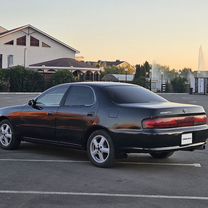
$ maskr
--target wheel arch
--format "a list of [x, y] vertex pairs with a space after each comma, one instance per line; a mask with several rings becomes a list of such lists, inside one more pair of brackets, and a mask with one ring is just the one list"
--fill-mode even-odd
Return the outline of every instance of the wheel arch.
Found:
[[91, 127], [85, 132], [85, 133], [83, 137], [83, 141], [82, 144], [84, 149], [86, 150], [87, 144], [87, 142], [91, 134], [95, 131], [100, 130], [104, 130], [111, 135], [109, 130], [106, 128], [102, 126], [96, 125]]
[[15, 122], [12, 121], [9, 117], [5, 116], [0, 116], [0, 121], [1, 123], [4, 119], [5, 120], [9, 121], [16, 132], [18, 134], [17, 126], [16, 128]]
[[10, 121], [8, 117], [4, 116], [0, 116], [0, 122], [4, 120], [9, 120]]

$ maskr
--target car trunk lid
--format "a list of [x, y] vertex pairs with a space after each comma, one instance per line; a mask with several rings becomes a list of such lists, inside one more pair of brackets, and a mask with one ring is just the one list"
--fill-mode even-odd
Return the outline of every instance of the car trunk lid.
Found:
[[186, 116], [196, 114], [205, 114], [205, 112], [202, 106], [186, 104], [183, 104], [171, 102], [158, 102], [156, 103], [136, 103], [120, 104], [121, 106], [126, 107], [136, 108], [143, 109], [148, 109], [149, 111], [149, 117], [159, 117]]

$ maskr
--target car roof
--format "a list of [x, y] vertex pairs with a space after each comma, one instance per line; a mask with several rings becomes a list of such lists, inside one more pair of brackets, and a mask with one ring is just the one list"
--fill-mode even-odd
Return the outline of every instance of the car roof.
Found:
[[61, 84], [62, 86], [65, 85], [70, 85], [68, 86], [73, 85], [83, 85], [100, 87], [113, 86], [126, 86], [124, 85], [132, 86], [132, 84], [125, 83], [113, 82], [112, 82], [97, 81], [93, 82], [76, 82]]

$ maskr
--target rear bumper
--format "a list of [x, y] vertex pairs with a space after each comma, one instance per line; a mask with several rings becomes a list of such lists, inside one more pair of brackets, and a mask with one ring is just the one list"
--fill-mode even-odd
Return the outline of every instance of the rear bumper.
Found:
[[198, 149], [203, 150], [201, 149], [205, 149], [205, 146], [206, 142], [201, 142], [197, 143], [183, 146], [176, 146], [166, 147], [150, 148], [142, 148], [134, 147], [124, 148], [122, 149], [126, 151], [125, 152], [133, 153], [140, 152], [154, 152], [171, 151], [177, 151], [181, 150], [192, 151]]
[[[206, 141], [208, 137], [208, 125], [199, 126], [192, 128], [188, 127], [184, 128], [166, 129], [153, 131], [153, 130], [149, 131], [145, 130], [135, 131], [122, 130], [112, 132], [112, 136], [116, 149], [118, 149], [127, 152], [143, 152], [166, 151], [189, 150], [191, 151], [197, 149], [204, 149], [205, 147]], [[182, 134], [186, 134], [187, 133], [192, 133], [193, 139], [191, 144], [183, 145], [181, 143]]]

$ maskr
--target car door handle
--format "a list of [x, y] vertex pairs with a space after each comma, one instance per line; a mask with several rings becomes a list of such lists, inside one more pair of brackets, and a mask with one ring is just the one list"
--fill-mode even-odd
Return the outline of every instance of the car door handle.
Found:
[[95, 114], [95, 112], [90, 112], [88, 113], [87, 114], [88, 117], [93, 117]]
[[48, 112], [48, 116], [52, 116], [53, 114], [53, 112]]

